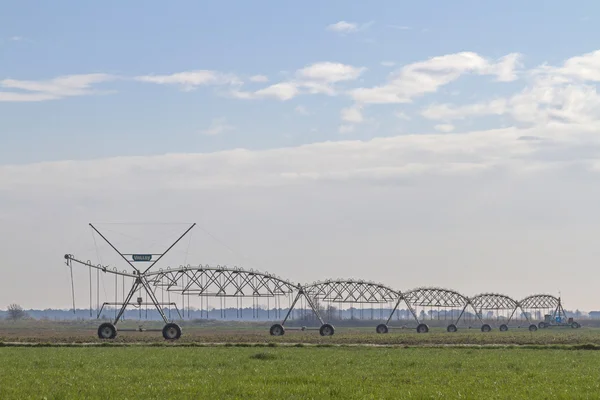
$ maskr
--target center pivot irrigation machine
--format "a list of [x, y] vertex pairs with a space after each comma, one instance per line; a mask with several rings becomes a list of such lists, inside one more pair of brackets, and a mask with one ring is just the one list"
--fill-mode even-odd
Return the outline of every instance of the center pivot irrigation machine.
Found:
[[[318, 330], [322, 336], [334, 335], [334, 327], [330, 324], [325, 323], [313, 301], [302, 286], [290, 282], [272, 274], [238, 268], [199, 266], [182, 266], [176, 269], [154, 269], [155, 265], [197, 225], [192, 223], [167, 249], [160, 253], [123, 253], [90, 222], [91, 229], [98, 235], [127, 263], [131, 270], [123, 270], [111, 269], [103, 265], [81, 260], [72, 254], [65, 254], [66, 265], [70, 267], [74, 303], [73, 263], [89, 268], [90, 278], [90, 304], [91, 302], [92, 270], [115, 275], [115, 302], [103, 302], [98, 314], [98, 318], [105, 306], [119, 307], [112, 322], [105, 322], [100, 325], [97, 332], [99, 339], [114, 339], [117, 335], [117, 325], [128, 307], [154, 306], [165, 324], [162, 330], [154, 329], [143, 329], [147, 331], [161, 331], [164, 338], [170, 340], [180, 339], [182, 332], [181, 327], [166, 315], [163, 306], [174, 307], [181, 318], [181, 314], [175, 302], [159, 300], [158, 291], [166, 292], [170, 298], [171, 293], [189, 297], [194, 296], [206, 301], [208, 314], [208, 297], [221, 299], [222, 312], [225, 312], [225, 302], [227, 298], [235, 298], [239, 307], [244, 299], [251, 298], [255, 307], [257, 299], [274, 299], [275, 315], [282, 310], [282, 299], [287, 297], [291, 303], [281, 323], [274, 324], [270, 329], [270, 335], [279, 336], [285, 333], [284, 325], [291, 316], [295, 306], [302, 301], [314, 314], [321, 325], [315, 328], [293, 327], [286, 329], [293, 330]], [[122, 278], [123, 297], [120, 303], [117, 297], [118, 276]], [[125, 295], [126, 278], [132, 281], [129, 292]], [[120, 331], [142, 331], [142, 327], [138, 329], [123, 329]], [[131, 302], [137, 292], [137, 302]], [[144, 302], [143, 293], [150, 302]]]
[[[372, 321], [380, 319], [374, 331], [383, 335], [394, 329], [415, 329], [419, 333], [427, 333], [430, 329], [428, 322], [434, 327], [446, 327], [446, 332], [457, 332], [459, 328], [478, 328], [483, 332], [490, 332], [495, 325], [501, 331], [507, 331], [511, 327], [526, 327], [531, 331], [554, 327], [581, 328], [580, 324], [565, 314], [560, 297], [544, 294], [533, 295], [517, 301], [503, 294], [483, 293], [469, 298], [454, 290], [436, 287], [421, 287], [403, 292], [375, 282], [351, 279], [332, 279], [300, 285], [265, 272], [220, 266], [198, 265], [175, 268], [157, 269], [158, 261], [167, 262], [179, 250], [174, 250], [169, 257], [165, 257], [197, 224], [186, 224], [185, 232], [178, 225], [175, 232], [176, 240], [169, 239], [169, 245], [158, 245], [158, 251], [150, 250], [150, 244], [143, 253], [126, 253], [117, 248], [126, 247], [119, 244], [115, 245], [95, 226], [89, 223], [100, 264], [84, 261], [71, 254], [64, 255], [71, 272], [71, 287], [73, 294], [73, 309], [75, 313], [75, 293], [73, 273], [73, 263], [89, 268], [90, 290], [90, 317], [92, 313], [92, 271], [96, 271], [96, 284], [98, 319], [109, 307], [114, 307], [114, 318], [100, 324], [97, 334], [100, 339], [114, 339], [117, 335], [117, 324], [124, 319], [127, 308], [131, 306], [139, 309], [141, 318], [142, 308], [155, 308], [165, 325], [160, 329], [121, 329], [121, 331], [161, 331], [164, 338], [170, 340], [180, 339], [182, 329], [171, 317], [171, 310], [175, 310], [180, 320], [185, 319], [187, 301], [187, 317], [190, 318], [190, 299], [195, 298], [200, 300], [200, 318], [209, 318], [210, 301], [219, 300], [222, 319], [227, 317], [227, 301], [235, 300], [237, 317], [243, 319], [244, 305], [252, 300], [253, 319], [260, 319], [258, 313], [266, 311], [268, 321], [272, 315], [278, 320], [285, 314], [281, 322], [271, 325], [269, 333], [274, 336], [284, 335], [286, 330], [317, 331], [323, 336], [332, 336], [336, 330], [330, 322], [342, 320], [344, 312], [350, 313], [350, 320], [362, 320], [365, 311]], [[126, 263], [129, 268], [121, 270], [104, 265], [97, 250], [96, 234], [108, 245], [115, 262]], [[100, 303], [100, 272], [114, 276], [114, 301]], [[176, 302], [170, 300], [172, 294], [182, 301], [183, 317]], [[361, 307], [357, 308], [343, 308], [353, 304]], [[143, 226], [144, 234], [153, 231]], [[285, 326], [286, 322], [294, 320], [300, 314], [299, 319]], [[320, 325], [312, 327], [305, 326], [316, 322]], [[119, 300], [119, 286], [123, 293]]]

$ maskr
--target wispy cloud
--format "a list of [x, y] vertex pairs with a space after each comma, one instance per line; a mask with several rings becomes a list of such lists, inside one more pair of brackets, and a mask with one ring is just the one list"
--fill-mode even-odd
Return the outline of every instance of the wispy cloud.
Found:
[[361, 107], [359, 106], [355, 106], [351, 107], [345, 108], [340, 111], [342, 121], [349, 123], [355, 124], [362, 123], [364, 120]]
[[355, 80], [367, 69], [363, 67], [357, 67], [345, 64], [332, 62], [318, 62], [297, 70], [290, 80], [277, 83], [255, 91], [248, 91], [234, 90], [230, 93], [233, 97], [241, 99], [250, 99], [273, 98], [283, 101], [289, 100], [302, 93], [335, 95], [336, 91], [334, 85], [341, 82]]
[[349, 92], [356, 102], [363, 103], [383, 104], [388, 103], [406, 103], [411, 102], [413, 98], [429, 93], [435, 92], [441, 87], [457, 79], [462, 75], [468, 73], [475, 73], [481, 75], [495, 75], [499, 81], [510, 81], [516, 79], [515, 69], [519, 66], [519, 54], [515, 53], [506, 55], [496, 62], [488, 60], [473, 52], [460, 52], [431, 58], [427, 60], [406, 65], [390, 77], [385, 84], [369, 88], [358, 88]]
[[434, 129], [438, 131], [447, 133], [451, 132], [456, 128], [451, 124], [439, 124], [434, 126]]
[[339, 22], [332, 24], [328, 25], [326, 29], [330, 31], [336, 32], [339, 33], [345, 33], [356, 32], [358, 29], [358, 25], [355, 23], [353, 23], [345, 21], [339, 21]]
[[360, 24], [353, 22], [348, 22], [343, 20], [336, 23], [328, 25], [326, 28], [328, 31], [332, 31], [337, 33], [344, 34], [353, 33], [366, 30], [374, 24], [374, 21], [369, 21], [365, 23]]
[[207, 129], [201, 131], [202, 134], [212, 136], [218, 135], [228, 131], [236, 130], [234, 126], [228, 124], [226, 118], [217, 118], [212, 121], [210, 125]]
[[[572, 124], [581, 125], [600, 123], [600, 96], [597, 91], [596, 83], [600, 82], [600, 50], [567, 59], [561, 66], [543, 65], [528, 71], [524, 74], [527, 84], [521, 91], [505, 97], [496, 97], [475, 103], [455, 105], [446, 103], [442, 104], [433, 103], [421, 110], [421, 115], [429, 119], [448, 123], [455, 120], [487, 116], [507, 116], [520, 125]], [[506, 58], [495, 70], [505, 81], [514, 76], [509, 66], [512, 62], [512, 58]]]
[[250, 77], [250, 81], [252, 82], [261, 83], [268, 82], [268, 77], [264, 75], [255, 75]]
[[88, 74], [61, 76], [53, 79], [36, 81], [27, 80], [5, 79], [0, 81], [0, 88], [9, 89], [11, 91], [0, 91], [0, 101], [9, 102], [34, 102], [61, 99], [66, 97], [79, 96], [103, 93], [92, 89], [92, 85], [113, 80], [117, 78], [112, 75], [100, 73]]
[[389, 28], [399, 30], [411, 30], [412, 28], [408, 26], [401, 25], [397, 25], [391, 24], [386, 26]]
[[232, 85], [241, 84], [241, 80], [235, 75], [209, 70], [191, 70], [193, 71], [188, 71], [164, 75], [150, 75], [138, 76], [133, 79], [143, 82], [167, 85], [173, 85], [180, 86], [185, 91], [190, 91], [195, 89], [200, 86], [211, 85]]

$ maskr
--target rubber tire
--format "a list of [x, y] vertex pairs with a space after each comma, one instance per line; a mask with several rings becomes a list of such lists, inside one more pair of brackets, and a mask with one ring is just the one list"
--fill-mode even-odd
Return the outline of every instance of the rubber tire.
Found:
[[538, 330], [538, 328], [535, 324], [531, 324], [528, 329], [529, 329], [530, 332], [534, 332]]
[[573, 322], [571, 325], [572, 328], [575, 329], [579, 328], [579, 324], [577, 322]]
[[269, 332], [270, 332], [270, 335], [275, 336], [281, 336], [285, 334], [285, 328], [280, 324], [276, 324], [272, 325]]
[[541, 329], [545, 329], [547, 327], [545, 322], [541, 322], [538, 324], [538, 328]]
[[331, 324], [325, 323], [327, 324], [324, 324], [320, 327], [319, 332], [321, 336], [330, 336], [334, 335], [335, 330], [333, 326]]
[[386, 324], [379, 324], [376, 328], [376, 332], [379, 334], [387, 334], [388, 332], [388, 328]]
[[423, 323], [422, 323], [418, 325], [416, 329], [417, 333], [428, 333], [429, 331], [429, 329], [427, 325]]
[[481, 331], [484, 332], [490, 332], [491, 330], [491, 326], [488, 324], [483, 324], [481, 327]]
[[503, 332], [509, 331], [507, 330], [509, 329], [508, 326], [506, 324], [502, 324], [501, 326], [500, 324], [499, 330]]
[[450, 333], [457, 332], [457, 328], [456, 325], [452, 324], [449, 324], [447, 328], [447, 332], [452, 332]]
[[[181, 329], [178, 324], [172, 323], [168, 323], [163, 327], [162, 332], [163, 338], [166, 340], [176, 340], [180, 338], [182, 333]], [[169, 334], [169, 330], [171, 330], [172, 329], [176, 330], [175, 331], [175, 336], [171, 337]]]
[[[106, 322], [100, 325], [97, 332], [100, 339], [114, 339], [117, 335], [117, 331], [115, 326], [111, 323]], [[104, 334], [106, 329], [108, 329], [111, 331], [108, 337], [107, 338]]]

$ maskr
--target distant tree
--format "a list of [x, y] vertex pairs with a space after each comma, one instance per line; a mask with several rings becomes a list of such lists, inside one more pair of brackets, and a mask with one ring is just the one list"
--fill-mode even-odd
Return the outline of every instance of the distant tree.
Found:
[[14, 321], [24, 318], [26, 315], [25, 311], [23, 309], [20, 305], [16, 304], [10, 304], [7, 309], [8, 315], [8, 319], [10, 319]]

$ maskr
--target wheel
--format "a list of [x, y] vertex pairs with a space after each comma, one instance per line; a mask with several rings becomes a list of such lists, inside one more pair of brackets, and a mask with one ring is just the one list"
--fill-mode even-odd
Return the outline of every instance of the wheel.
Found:
[[540, 329], [545, 329], [547, 326], [545, 322], [539, 322], [538, 327]]
[[481, 331], [484, 332], [490, 332], [491, 330], [491, 326], [488, 324], [483, 324], [481, 328]]
[[418, 333], [426, 333], [430, 330], [429, 329], [427, 325], [423, 323], [419, 324], [416, 329]]
[[101, 339], [114, 339], [117, 335], [117, 331], [115, 326], [111, 323], [104, 323], [99, 326], [98, 331], [98, 337]]
[[529, 327], [529, 331], [533, 332], [538, 330], [538, 328], [535, 324], [531, 324]]
[[508, 326], [506, 324], [502, 324], [499, 329], [500, 329], [500, 331], [504, 332], [508, 331]]
[[173, 323], [167, 323], [163, 328], [162, 332], [164, 339], [169, 340], [175, 340], [180, 338], [181, 336], [181, 329], [177, 324]]
[[571, 325], [571, 326], [573, 329], [577, 329], [580, 328], [580, 324], [576, 322], [573, 322]]
[[275, 336], [280, 336], [284, 335], [285, 331], [284, 327], [280, 324], [275, 324], [271, 326], [270, 331], [270, 335]]
[[447, 328], [447, 332], [457, 332], [457, 328], [456, 325], [452, 324], [449, 324]]
[[384, 334], [388, 333], [388, 328], [386, 324], [379, 324], [376, 328], [376, 332], [380, 334]]
[[321, 336], [329, 336], [333, 335], [335, 330], [333, 326], [329, 324], [326, 323], [321, 326], [319, 330]]

